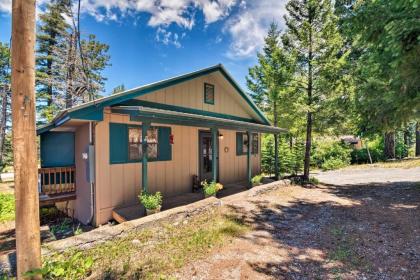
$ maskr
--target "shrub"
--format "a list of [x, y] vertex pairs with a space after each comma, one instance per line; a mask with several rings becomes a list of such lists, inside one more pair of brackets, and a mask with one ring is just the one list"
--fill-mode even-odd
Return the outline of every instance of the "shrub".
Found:
[[205, 197], [213, 196], [214, 195], [219, 191], [222, 189], [223, 189], [223, 185], [214, 181], [213, 181], [210, 183], [209, 183], [205, 180], [200, 184], [203, 186], [203, 190]]
[[162, 204], [162, 196], [161, 192], [156, 192], [155, 194], [151, 194], [146, 192], [142, 192], [139, 196], [140, 201], [143, 206], [147, 209], [152, 210], [159, 208]]
[[340, 141], [328, 140], [314, 142], [311, 160], [312, 164], [317, 167], [322, 169], [327, 170], [335, 169], [344, 167], [350, 164], [351, 160], [351, 153], [352, 149], [348, 146]]
[[261, 175], [258, 175], [254, 176], [251, 180], [252, 186], [256, 186], [260, 185], [263, 177], [263, 175], [259, 174]]
[[61, 255], [58, 255], [52, 258], [45, 261], [41, 269], [35, 269], [24, 274], [27, 278], [34, 278], [37, 276], [42, 276], [43, 279], [84, 279], [91, 273], [91, 269], [93, 264], [93, 258], [89, 256], [87, 257], [83, 256], [81, 252], [78, 252], [69, 258], [66, 258]]
[[[368, 143], [369, 152], [372, 159], [372, 162], [384, 161], [385, 159], [383, 152], [384, 150], [384, 146], [383, 137], [378, 137], [371, 139]], [[351, 152], [351, 163], [355, 163], [359, 164], [366, 163], [370, 163], [369, 159], [369, 155], [365, 146], [361, 149], [357, 150], [356, 149]]]
[[15, 195], [11, 194], [0, 193], [0, 222], [8, 221], [16, 219], [15, 218], [15, 203], [14, 196]]

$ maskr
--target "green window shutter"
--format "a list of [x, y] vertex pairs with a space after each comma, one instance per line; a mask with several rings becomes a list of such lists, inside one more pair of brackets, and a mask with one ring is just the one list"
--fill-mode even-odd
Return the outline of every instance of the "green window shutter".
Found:
[[110, 158], [110, 164], [122, 163], [126, 163], [128, 160], [128, 128], [126, 124], [116, 123], [109, 123], [109, 136]]
[[169, 127], [158, 127], [158, 161], [170, 161], [172, 158], [172, 146], [170, 143], [171, 128]]
[[243, 133], [241, 132], [236, 132], [236, 155], [242, 155], [243, 153]]
[[259, 148], [259, 139], [258, 134], [254, 133], [252, 135], [252, 143], [251, 141], [252, 145], [252, 150], [251, 150], [254, 155], [258, 154]]

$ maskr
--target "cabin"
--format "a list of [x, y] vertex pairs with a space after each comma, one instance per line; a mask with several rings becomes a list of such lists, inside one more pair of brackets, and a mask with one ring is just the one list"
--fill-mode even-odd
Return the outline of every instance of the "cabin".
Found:
[[273, 126], [245, 92], [237, 84], [223, 66], [219, 64], [208, 68], [139, 87], [92, 101], [60, 112], [51, 123], [37, 129], [40, 140], [39, 192], [41, 205], [54, 203], [59, 207], [65, 207], [73, 217], [86, 224], [101, 225], [118, 216], [117, 209], [126, 209], [130, 207], [140, 207], [138, 197], [141, 191], [162, 192], [165, 201], [174, 197], [187, 201], [190, 194], [194, 192], [199, 182], [204, 180], [220, 182], [226, 186], [236, 182], [250, 183], [252, 176], [261, 172], [261, 133], [279, 134], [286, 130]]

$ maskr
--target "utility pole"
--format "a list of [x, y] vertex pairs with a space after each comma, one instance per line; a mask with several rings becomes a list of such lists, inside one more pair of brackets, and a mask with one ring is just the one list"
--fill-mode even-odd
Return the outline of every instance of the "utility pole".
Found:
[[12, 70], [11, 75], [12, 97], [12, 121], [14, 164], [16, 215], [16, 227], [17, 278], [22, 280], [24, 272], [41, 267], [40, 233], [38, 181], [35, 115], [35, 56], [34, 52], [35, 42], [35, 0], [12, 0]]

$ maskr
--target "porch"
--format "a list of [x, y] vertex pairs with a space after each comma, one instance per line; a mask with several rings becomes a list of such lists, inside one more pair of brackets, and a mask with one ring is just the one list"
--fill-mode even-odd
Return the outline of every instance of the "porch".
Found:
[[[112, 215], [113, 219], [119, 223], [120, 223], [140, 218], [146, 216], [145, 209], [140, 203], [133, 205], [120, 207], [113, 210]], [[203, 192], [190, 192], [192, 193], [187, 193], [168, 198], [163, 200], [162, 211], [177, 207], [183, 206], [200, 200], [204, 199]], [[217, 197], [220, 198], [248, 190], [247, 181], [241, 181], [236, 183], [226, 184], [222, 190], [218, 192]]]
[[38, 184], [39, 196], [39, 200], [40, 206], [44, 206], [66, 201], [75, 200], [76, 198], [76, 184], [75, 180], [76, 176], [76, 169], [73, 165], [72, 167], [38, 168], [39, 179]]

